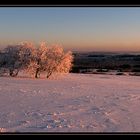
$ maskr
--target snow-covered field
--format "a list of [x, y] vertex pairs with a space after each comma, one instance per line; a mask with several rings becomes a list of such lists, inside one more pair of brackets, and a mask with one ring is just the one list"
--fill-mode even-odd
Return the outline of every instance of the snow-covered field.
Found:
[[0, 77], [0, 132], [140, 132], [140, 77], [134, 76], [101, 75], [91, 74], [69, 74], [61, 78], [49, 80], [45, 79], [21, 78]]

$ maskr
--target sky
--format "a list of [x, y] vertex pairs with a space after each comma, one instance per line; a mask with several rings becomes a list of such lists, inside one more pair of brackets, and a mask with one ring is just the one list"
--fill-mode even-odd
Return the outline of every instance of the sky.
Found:
[[45, 41], [49, 44], [61, 44], [65, 50], [80, 51], [131, 51], [140, 52], [140, 7], [0, 7], [0, 48], [9, 44], [15, 44], [24, 41], [29, 41], [37, 44], [41, 41]]

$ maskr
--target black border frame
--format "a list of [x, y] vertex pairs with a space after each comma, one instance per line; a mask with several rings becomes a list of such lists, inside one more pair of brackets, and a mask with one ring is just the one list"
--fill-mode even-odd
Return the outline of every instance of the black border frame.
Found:
[[[133, 3], [127, 1], [127, 3], [119, 3], [119, 1], [116, 2], [112, 0], [111, 2], [109, 1], [91, 1], [93, 2], [86, 1], [86, 3], [82, 1], [79, 1], [82, 3], [75, 3], [76, 1], [73, 3], [72, 1], [68, 1], [64, 3], [64, 0], [60, 1], [56, 0], [56, 2], [41, 0], [40, 1], [34, 0], [33, 2], [24, 0], [24, 2], [22, 1], [18, 2], [13, 0], [8, 2], [2, 1], [0, 1], [0, 8], [5, 7], [140, 7], [140, 1], [137, 0], [136, 3], [134, 0]], [[0, 133], [0, 135], [96, 135], [94, 136], [99, 135], [140, 135], [140, 132], [18, 132], [12, 133], [8, 132], [4, 133]]]

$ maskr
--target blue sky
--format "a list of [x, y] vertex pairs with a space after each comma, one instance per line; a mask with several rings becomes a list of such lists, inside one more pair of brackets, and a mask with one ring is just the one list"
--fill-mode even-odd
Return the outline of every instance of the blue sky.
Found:
[[39, 43], [41, 41], [45, 41], [49, 44], [56, 44], [54, 43], [62, 44], [65, 49], [73, 50], [77, 50], [106, 51], [140, 51], [140, 7], [126, 7], [92, 7], [27, 7], [0, 7], [0, 44], [1, 46], [9, 44], [13, 44], [22, 41], [31, 41], [35, 43]]

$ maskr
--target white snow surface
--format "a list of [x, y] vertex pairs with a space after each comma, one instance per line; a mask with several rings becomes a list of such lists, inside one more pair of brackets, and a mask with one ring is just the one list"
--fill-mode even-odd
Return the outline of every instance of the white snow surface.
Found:
[[67, 132], [140, 132], [140, 77], [136, 76], [129, 76], [107, 75], [85, 74], [69, 74], [57, 79], [38, 79], [17, 77], [17, 78], [4, 77], [0, 77], [0, 132]]

